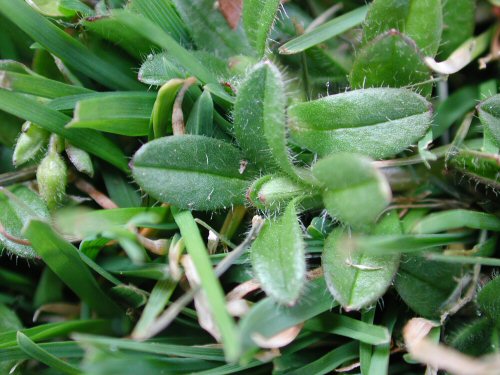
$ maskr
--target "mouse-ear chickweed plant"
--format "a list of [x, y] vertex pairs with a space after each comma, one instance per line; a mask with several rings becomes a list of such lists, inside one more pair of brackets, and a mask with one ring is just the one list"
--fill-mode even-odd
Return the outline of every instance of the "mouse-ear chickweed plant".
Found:
[[343, 373], [368, 375], [434, 373], [495, 374], [500, 366], [500, 286], [497, 238], [500, 231], [500, 99], [498, 77], [500, 1], [491, 0], [0, 0], [0, 374], [314, 374]]

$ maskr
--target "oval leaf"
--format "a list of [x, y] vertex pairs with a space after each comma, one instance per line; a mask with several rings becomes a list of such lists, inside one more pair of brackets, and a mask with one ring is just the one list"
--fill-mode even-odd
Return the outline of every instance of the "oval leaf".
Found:
[[289, 108], [289, 125], [293, 139], [300, 145], [323, 156], [333, 153], [342, 152], [354, 152], [367, 155], [375, 158], [384, 158], [401, 152], [424, 136], [431, 124], [432, 115], [430, 109], [430, 104], [421, 96], [408, 90], [402, 89], [379, 88], [375, 89], [358, 90], [330, 96], [313, 101], [297, 104]]
[[[34, 217], [38, 217], [42, 219], [48, 219], [50, 216], [46, 205], [40, 197], [34, 192], [25, 186], [20, 185], [10, 188], [11, 194], [0, 193], [0, 223], [7, 234], [17, 238], [22, 239], [22, 227], [26, 224]], [[7, 250], [16, 255], [25, 258], [34, 258], [38, 255], [31, 246], [24, 245], [11, 240], [0, 234], [0, 244], [4, 246]]]
[[475, 24], [475, 4], [476, 0], [442, 0], [443, 28], [441, 42], [438, 55], [442, 59], [448, 58], [460, 45], [473, 36]]
[[[356, 250], [354, 241], [350, 241], [346, 234], [344, 229], [335, 229], [326, 240], [322, 260], [322, 265], [328, 287], [335, 299], [347, 310], [357, 310], [375, 303], [385, 292], [390, 285], [399, 265], [399, 255], [388, 255], [378, 256], [366, 254]], [[401, 227], [396, 213], [392, 211], [383, 218], [377, 225], [373, 234], [379, 235], [384, 234], [402, 234]]]
[[484, 127], [485, 136], [489, 138], [494, 143], [496, 147], [500, 147], [500, 94], [491, 97], [481, 103], [478, 107], [478, 111], [480, 120]]
[[135, 155], [132, 162], [133, 175], [138, 184], [150, 195], [163, 202], [167, 202], [184, 209], [207, 210], [222, 208], [244, 203], [245, 191], [249, 184], [248, 179], [251, 175], [251, 169], [248, 165], [245, 170], [240, 172], [240, 166], [243, 158], [238, 149], [227, 143], [215, 139], [197, 135], [183, 135], [179, 136], [164, 137], [148, 143], [140, 148]]
[[353, 88], [382, 87], [404, 87], [411, 86], [414, 90], [427, 96], [431, 94], [432, 85], [428, 83], [432, 76], [430, 70], [424, 62], [419, 50], [417, 48], [414, 41], [394, 30], [392, 30], [379, 36], [364, 46], [357, 55], [353, 65], [350, 77], [350, 83]]
[[313, 168], [313, 174], [324, 186], [323, 201], [329, 214], [345, 223], [354, 227], [363, 228], [375, 222], [376, 218], [389, 203], [391, 199], [391, 192], [389, 184], [385, 178], [372, 164], [371, 160], [360, 155], [345, 153], [341, 153], [319, 161]]
[[441, 0], [375, 0], [371, 6], [366, 18], [364, 29], [364, 41], [369, 41], [381, 34], [392, 29], [398, 30], [413, 39], [426, 55], [431, 56], [435, 56], [439, 46], [443, 25]]
[[243, 4], [243, 25], [250, 42], [257, 51], [259, 56], [264, 55], [268, 36], [275, 19], [280, 4], [280, 0], [245, 0]]
[[305, 245], [298, 219], [294, 201], [292, 201], [279, 219], [266, 221], [263, 228], [251, 248], [252, 266], [256, 276], [265, 292], [279, 303], [289, 305], [293, 305], [299, 297], [305, 283], [305, 276], [306, 268], [304, 252]]

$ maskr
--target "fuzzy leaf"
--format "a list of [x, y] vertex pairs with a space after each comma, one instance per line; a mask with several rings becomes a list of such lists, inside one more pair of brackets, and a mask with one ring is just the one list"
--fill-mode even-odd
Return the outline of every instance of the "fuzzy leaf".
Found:
[[484, 127], [484, 132], [487, 137], [494, 143], [496, 147], [500, 147], [500, 94], [491, 97], [479, 104], [478, 109], [479, 117]]
[[304, 251], [305, 246], [300, 225], [298, 219], [294, 200], [288, 206], [282, 216], [274, 220], [269, 218], [251, 248], [252, 267], [265, 292], [280, 304], [293, 305], [299, 297], [305, 283], [305, 275], [306, 269]]
[[436, 261], [429, 261], [419, 256], [409, 255], [404, 255], [395, 281], [395, 286], [398, 293], [405, 303], [415, 312], [423, 317], [431, 319], [435, 319], [439, 318], [446, 302], [457, 286], [457, 279], [461, 276], [462, 265]]
[[[390, 285], [399, 265], [399, 254], [376, 256], [356, 251], [355, 245], [346, 236], [344, 229], [335, 229], [326, 240], [322, 260], [322, 264], [328, 288], [336, 300], [347, 310], [357, 310], [375, 303], [385, 292]], [[396, 213], [393, 211], [383, 217], [372, 233], [376, 235], [391, 234], [401, 234], [401, 227]]]
[[479, 309], [495, 323], [495, 325], [500, 326], [500, 278], [496, 276], [496, 278], [486, 284], [480, 291], [477, 296], [477, 301]]
[[441, 0], [375, 0], [371, 6], [366, 18], [364, 28], [364, 41], [366, 42], [391, 29], [396, 29], [412, 38], [423, 52], [427, 55], [431, 56], [435, 56], [439, 46], [443, 24], [441, 4]]
[[324, 185], [323, 200], [324, 204], [329, 214], [347, 224], [359, 228], [363, 228], [374, 223], [377, 217], [390, 202], [391, 196], [390, 186], [384, 176], [371, 164], [371, 160], [359, 155], [347, 153], [340, 153], [321, 160], [313, 166], [313, 174], [320, 183]]
[[441, 0], [442, 4], [443, 22], [443, 28], [441, 42], [438, 55], [442, 59], [446, 59], [463, 43], [473, 35], [475, 24], [475, 6], [476, 0]]
[[267, 39], [276, 16], [276, 14], [280, 5], [280, 0], [245, 0], [244, 2], [242, 19], [244, 28], [250, 42], [254, 47], [256, 49], [259, 56], [264, 55], [267, 43]]
[[255, 66], [239, 89], [235, 106], [233, 131], [239, 144], [249, 159], [263, 169], [274, 169], [278, 167], [292, 177], [309, 180], [308, 172], [295, 167], [292, 163], [287, 147], [285, 111], [286, 99], [284, 88], [283, 79], [278, 69], [269, 60]]
[[182, 208], [201, 210], [208, 210], [221, 208], [244, 203], [245, 191], [249, 184], [248, 179], [251, 175], [251, 167], [240, 173], [240, 162], [244, 159], [239, 151], [230, 144], [214, 139], [197, 135], [183, 135], [166, 137], [150, 142], [140, 148], [133, 158], [132, 165], [133, 175], [138, 184], [150, 195], [163, 202], [167, 202]]
[[[22, 228], [33, 216], [45, 219], [49, 219], [49, 213], [47, 207], [43, 201], [36, 193], [24, 186], [20, 185], [10, 188], [11, 192], [15, 197], [0, 193], [0, 223], [9, 235], [22, 239]], [[38, 255], [31, 246], [23, 245], [10, 240], [0, 234], [0, 244], [4, 246], [7, 250], [16, 255], [25, 258], [34, 258]]]
[[290, 107], [288, 112], [291, 135], [296, 143], [322, 156], [338, 152], [354, 152], [367, 155], [375, 158], [383, 158], [399, 153], [422, 138], [430, 126], [432, 116], [429, 103], [419, 95], [404, 89], [379, 88], [373, 89], [360, 90], [329, 96], [313, 101], [297, 104]]
[[432, 87], [431, 83], [424, 83], [432, 78], [429, 68], [425, 65], [424, 61], [413, 40], [402, 34], [393, 30], [379, 36], [368, 43], [359, 51], [354, 62], [350, 76], [350, 83], [353, 88], [386, 87], [410, 87], [426, 96], [430, 95]]

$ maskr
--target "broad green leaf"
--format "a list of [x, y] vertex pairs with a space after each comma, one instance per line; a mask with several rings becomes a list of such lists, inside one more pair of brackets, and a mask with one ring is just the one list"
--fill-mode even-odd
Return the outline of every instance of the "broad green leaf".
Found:
[[457, 209], [455, 210], [449, 210], [431, 214], [426, 216], [421, 220], [412, 228], [412, 232], [420, 234], [431, 233], [437, 233], [450, 230], [459, 229], [464, 227], [468, 228], [497, 231], [500, 231], [500, 219], [495, 215], [482, 212]]
[[473, 35], [475, 24], [475, 6], [476, 0], [441, 0], [442, 4], [443, 24], [443, 28], [441, 41], [438, 56], [442, 59], [448, 58], [458, 47]]
[[244, 55], [249, 53], [251, 49], [241, 24], [236, 30], [232, 30], [218, 9], [214, 9], [214, 4], [212, 0], [192, 0], [188, 1], [182, 0], [172, 0], [175, 6], [187, 27], [194, 41], [198, 48], [213, 52], [220, 56], [225, 58], [240, 54]]
[[116, 95], [82, 100], [77, 103], [72, 120], [65, 126], [68, 128], [82, 128], [93, 129], [101, 131], [130, 136], [143, 136], [148, 134], [149, 130], [149, 125], [155, 99], [155, 95], [145, 95], [141, 93], [134, 94], [129, 93], [122, 95]]
[[215, 323], [220, 333], [226, 358], [228, 362], [234, 362], [239, 356], [241, 351], [239, 331], [237, 331], [235, 322], [227, 310], [224, 292], [220, 283], [216, 276], [209, 259], [206, 247], [191, 212], [187, 211], [181, 211], [174, 206], [172, 210], [175, 220], [178, 225], [186, 246], [187, 252], [191, 257], [200, 281], [200, 286], [206, 297], [208, 308]]
[[496, 277], [486, 284], [479, 292], [477, 296], [477, 303], [480, 310], [493, 321], [496, 326], [500, 326], [500, 301], [499, 297], [500, 287], [500, 277]]
[[46, 18], [39, 14], [22, 0], [0, 0], [0, 12], [41, 45], [77, 70], [98, 82], [115, 89], [141, 89], [141, 85], [127, 74], [118, 69], [109, 62], [98, 56], [77, 40], [53, 24]]
[[389, 31], [372, 40], [362, 47], [356, 56], [349, 79], [353, 88], [386, 87], [408, 87], [421, 94], [428, 97], [431, 93], [432, 86], [429, 82], [432, 78], [430, 70], [424, 62], [420, 53], [412, 40], [397, 31]]
[[185, 25], [179, 16], [171, 0], [132, 0], [127, 5], [131, 10], [144, 16], [159, 26], [174, 39], [184, 43], [182, 44], [189, 42], [190, 38]]
[[340, 153], [321, 160], [314, 165], [312, 170], [314, 176], [323, 186], [323, 201], [326, 209], [331, 216], [337, 218], [344, 223], [357, 228], [364, 228], [374, 223], [378, 217], [391, 201], [391, 190], [386, 178], [372, 164], [370, 159], [356, 154]]
[[255, 66], [239, 88], [234, 111], [234, 124], [233, 131], [240, 146], [252, 163], [256, 163], [261, 169], [274, 169], [278, 167], [292, 177], [308, 179], [306, 171], [298, 169], [292, 164], [291, 157], [287, 148], [287, 142], [285, 124], [286, 120], [285, 113], [286, 98], [283, 79], [278, 69], [269, 60]]
[[491, 154], [467, 149], [459, 150], [459, 153], [450, 160], [450, 163], [453, 168], [472, 180], [491, 188], [494, 190], [500, 190], [500, 166], [496, 159]]
[[104, 317], [120, 316], [122, 313], [120, 309], [102, 290], [79, 255], [76, 248], [53, 231], [53, 230], [47, 223], [33, 218], [25, 227], [23, 232], [31, 242], [33, 247], [37, 253], [59, 278], [83, 300], [91, 308]]
[[479, 115], [480, 120], [484, 127], [485, 136], [489, 137], [496, 147], [500, 147], [500, 94], [491, 97], [480, 103], [478, 107], [477, 107]]
[[395, 282], [395, 286], [398, 293], [405, 303], [416, 313], [426, 318], [433, 319], [438, 319], [442, 312], [448, 299], [458, 286], [458, 280], [462, 273], [462, 266], [443, 262], [425, 260], [423, 257], [411, 255], [404, 255], [401, 260], [400, 267]]
[[333, 19], [294, 39], [286, 43], [278, 49], [281, 54], [294, 54], [305, 50], [343, 33], [348, 30], [362, 23], [368, 11], [369, 7], [367, 6], [361, 6], [354, 10]]
[[93, 130], [85, 129], [66, 129], [65, 126], [71, 119], [71, 118], [55, 110], [49, 108], [28, 97], [15, 93], [0, 89], [0, 109], [34, 123], [48, 131], [59, 135], [63, 137], [76, 147], [80, 148], [105, 160], [124, 171], [128, 171], [128, 166], [122, 151], [111, 141], [101, 134]]
[[494, 350], [494, 345], [491, 340], [492, 336], [495, 332], [495, 324], [487, 317], [481, 317], [473, 321], [452, 331], [448, 334], [450, 337], [449, 344], [461, 352], [473, 356], [478, 356], [490, 353]]
[[252, 245], [251, 250], [252, 268], [264, 291], [280, 304], [291, 305], [295, 304], [304, 288], [306, 268], [304, 250], [305, 246], [302, 231], [299, 223], [294, 200], [292, 201], [280, 218], [267, 220], [259, 235]]
[[[357, 310], [375, 303], [385, 292], [390, 285], [399, 265], [399, 254], [378, 256], [359, 252], [354, 241], [349, 241], [349, 237], [344, 229], [335, 229], [326, 240], [322, 260], [322, 264], [328, 288], [336, 300], [347, 310]], [[401, 234], [401, 229], [397, 214], [393, 211], [382, 218], [373, 231], [374, 235], [389, 234]]]
[[263, 56], [266, 49], [268, 37], [275, 19], [280, 4], [280, 0], [246, 0], [243, 4], [243, 9], [242, 18], [243, 26], [249, 41], [256, 50], [259, 56]]
[[396, 29], [412, 38], [420, 49], [428, 56], [435, 56], [439, 47], [443, 25], [441, 0], [375, 0], [371, 6], [366, 18], [363, 30], [364, 34], [363, 38], [365, 42], [372, 40], [381, 34], [392, 29]]
[[[141, 147], [134, 157], [132, 163], [133, 176], [137, 183], [149, 194], [160, 201], [170, 203], [179, 207], [198, 210], [208, 210], [221, 208], [244, 203], [245, 191], [249, 184], [248, 180], [252, 175], [250, 165], [244, 171], [240, 171], [241, 163], [244, 159], [238, 150], [230, 144], [211, 138], [195, 135], [184, 135], [160, 138]], [[185, 193], [190, 190], [190, 194]]]
[[[28, 188], [22, 185], [17, 185], [9, 189], [14, 196], [0, 192], [0, 222], [7, 234], [23, 240], [22, 231], [23, 226], [27, 224], [32, 217], [38, 217], [47, 220], [50, 216], [46, 205], [37, 194]], [[38, 256], [31, 246], [20, 244], [11, 240], [0, 234], [0, 244], [10, 252], [18, 256], [25, 258], [34, 258]]]
[[341, 94], [333, 95], [312, 101], [296, 104], [290, 107], [288, 111], [290, 132], [294, 141], [300, 145], [322, 156], [339, 152], [354, 152], [367, 155], [375, 158], [382, 158], [394, 155], [404, 150], [424, 136], [431, 124], [432, 115], [429, 103], [420, 95], [404, 89], [380, 88], [357, 90]]
[[40, 347], [30, 339], [26, 335], [19, 331], [17, 334], [17, 342], [20, 348], [33, 359], [39, 361], [44, 364], [65, 374], [74, 375], [79, 375], [84, 373], [77, 368], [61, 360]]

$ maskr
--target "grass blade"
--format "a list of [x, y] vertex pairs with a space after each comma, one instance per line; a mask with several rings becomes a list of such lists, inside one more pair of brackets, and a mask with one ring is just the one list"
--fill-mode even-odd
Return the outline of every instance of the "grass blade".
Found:
[[352, 11], [331, 20], [307, 33], [300, 36], [288, 42], [279, 48], [279, 52], [282, 54], [296, 54], [336, 36], [352, 28], [361, 24], [364, 20], [368, 11], [369, 7], [368, 5], [359, 7]]

